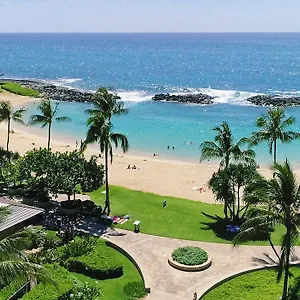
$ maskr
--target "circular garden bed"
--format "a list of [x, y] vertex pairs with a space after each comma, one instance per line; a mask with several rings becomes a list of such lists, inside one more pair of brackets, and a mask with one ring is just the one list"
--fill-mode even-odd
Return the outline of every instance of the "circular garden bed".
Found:
[[187, 271], [199, 271], [204, 270], [210, 266], [211, 264], [211, 260], [208, 255], [206, 251], [198, 247], [187, 246], [187, 247], [178, 248], [174, 250], [171, 256], [168, 260], [169, 264], [173, 267], [180, 270]]

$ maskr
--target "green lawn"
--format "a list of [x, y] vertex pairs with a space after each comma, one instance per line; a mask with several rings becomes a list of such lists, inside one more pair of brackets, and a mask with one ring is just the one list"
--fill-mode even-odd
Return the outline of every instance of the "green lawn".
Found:
[[[122, 225], [118, 225], [118, 227], [129, 230], [133, 230], [133, 223], [136, 219], [141, 221], [141, 232], [159, 236], [170, 237], [182, 239], [208, 242], [227, 243], [231, 242], [231, 237], [225, 232], [220, 231], [220, 226], [216, 226], [215, 221], [203, 214], [223, 216], [223, 209], [222, 205], [210, 204], [184, 199], [164, 196], [132, 190], [118, 186], [110, 186], [112, 214], [115, 215], [127, 214], [131, 217], [129, 221]], [[104, 189], [104, 186], [98, 190], [89, 194], [92, 200], [103, 206], [105, 195], [101, 193]], [[277, 228], [272, 237], [275, 244], [279, 245], [284, 228]], [[267, 241], [251, 241], [246, 244], [264, 245], [268, 245]], [[162, 204], [165, 199], [167, 201], [167, 205], [164, 209]]]
[[2, 91], [4, 90], [11, 93], [24, 96], [33, 97], [39, 97], [40, 93], [37, 91], [30, 88], [24, 87], [23, 88], [20, 84], [12, 82], [0, 82], [0, 91]]
[[[282, 282], [277, 284], [276, 278], [276, 274], [275, 270], [260, 270], [262, 271], [257, 271], [237, 277], [221, 285], [210, 292], [205, 296], [200, 299], [207, 300], [225, 299], [236, 300], [251, 300], [255, 299], [264, 300], [273, 300], [280, 299], [282, 291]], [[291, 270], [294, 276], [300, 276], [300, 268], [291, 268]]]

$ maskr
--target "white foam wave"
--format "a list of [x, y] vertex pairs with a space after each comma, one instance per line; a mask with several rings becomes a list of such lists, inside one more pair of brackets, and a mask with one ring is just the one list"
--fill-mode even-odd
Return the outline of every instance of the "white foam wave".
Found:
[[76, 82], [83, 80], [79, 78], [58, 78], [54, 80], [53, 79], [49, 79], [43, 80], [42, 81], [47, 83], [50, 84], [67, 88], [75, 88], [72, 84]]
[[118, 96], [120, 96], [122, 101], [127, 102], [142, 102], [151, 100], [151, 99], [153, 95], [150, 94], [145, 91], [117, 91]]
[[210, 88], [201, 88], [195, 89], [197, 88], [180, 89], [183, 91], [178, 91], [174, 94], [180, 95], [185, 94], [194, 94], [201, 93], [209, 95], [216, 98], [213, 99], [214, 104], [215, 103], [239, 105], [251, 105], [251, 103], [247, 102], [246, 99], [252, 96], [257, 95], [259, 94], [257, 93], [249, 92], [245, 91], [227, 90], [221, 90], [215, 89], [208, 87]]

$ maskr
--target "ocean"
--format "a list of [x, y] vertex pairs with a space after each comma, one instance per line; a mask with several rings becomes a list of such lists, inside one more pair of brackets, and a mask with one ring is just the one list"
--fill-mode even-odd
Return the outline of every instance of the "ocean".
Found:
[[[199, 145], [202, 141], [214, 139], [213, 127], [220, 125], [224, 120], [229, 123], [237, 140], [256, 130], [255, 121], [258, 116], [266, 112], [266, 108], [253, 106], [245, 101], [247, 97], [259, 94], [293, 95], [300, 96], [300, 33], [206, 33], [150, 34], [0, 34], [0, 73], [4, 73], [5, 77], [21, 79], [37, 79], [72, 88], [93, 91], [102, 86], [117, 92], [130, 110], [128, 115], [114, 119], [115, 130], [127, 134], [131, 147], [131, 154], [151, 155], [156, 152], [161, 158], [198, 162], [200, 155]], [[69, 140], [84, 139], [86, 131], [86, 114], [87, 104], [62, 102], [60, 108], [59, 115], [67, 115], [72, 118], [72, 123], [54, 124], [54, 134], [67, 136]], [[215, 104], [204, 106], [173, 103], [155, 102], [150, 99], [155, 93], [187, 93], [202, 92], [216, 97]], [[300, 141], [296, 141], [291, 144], [283, 145], [279, 144], [278, 151], [279, 161], [287, 158], [296, 164], [300, 164], [299, 152]], [[255, 147], [258, 163], [271, 163], [272, 159], [268, 152], [267, 143]], [[296, 124], [291, 128], [300, 132], [300, 108], [286, 108], [287, 114], [296, 117]]]

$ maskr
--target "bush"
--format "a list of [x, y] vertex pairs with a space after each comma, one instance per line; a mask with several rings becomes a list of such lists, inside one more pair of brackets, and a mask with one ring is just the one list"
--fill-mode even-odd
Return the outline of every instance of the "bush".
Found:
[[189, 247], [184, 247], [175, 249], [172, 254], [172, 259], [177, 262], [184, 265], [199, 265], [207, 261], [208, 259], [208, 255], [206, 251], [198, 247], [193, 247], [187, 246]]
[[86, 282], [86, 283], [82, 285], [76, 284], [75, 285], [72, 289], [70, 293], [59, 298], [59, 300], [94, 300], [99, 298], [97, 297], [101, 295], [100, 287], [99, 289], [95, 284], [90, 284]]
[[81, 211], [85, 213], [90, 213], [94, 211], [92, 210], [94, 210], [96, 206], [94, 202], [89, 200], [85, 200], [87, 201], [82, 201], [81, 210]]
[[2, 288], [0, 292], [0, 299], [7, 299], [11, 296], [25, 284], [25, 281], [23, 280], [16, 280], [18, 281], [14, 281]]
[[71, 209], [80, 208], [81, 206], [81, 200], [68, 200], [66, 201], [62, 201], [61, 203], [61, 207], [67, 209]]
[[55, 264], [51, 265], [46, 265], [45, 268], [49, 273], [50, 278], [58, 285], [56, 286], [50, 283], [44, 284], [39, 283], [29, 292], [24, 296], [20, 299], [27, 300], [55, 300], [59, 299], [64, 295], [69, 294], [72, 289], [73, 285], [73, 278], [71, 274], [64, 268], [58, 265]]
[[144, 284], [141, 280], [141, 282], [130, 282], [125, 285], [123, 289], [124, 293], [131, 299], [139, 299], [145, 296], [146, 294]]
[[41, 94], [37, 91], [30, 88], [23, 87], [20, 85], [16, 83], [1, 83], [1, 87], [2, 89], [15, 94], [24, 96], [35, 97], [39, 97], [40, 95]]
[[104, 279], [117, 278], [123, 276], [123, 268], [122, 264], [119, 259], [118, 254], [115, 250], [107, 246], [106, 243], [98, 239], [94, 247], [93, 251], [90, 252], [89, 255], [84, 255], [77, 257], [72, 257], [66, 261], [66, 265], [67, 269], [73, 272], [81, 273], [92, 278], [104, 280]]

